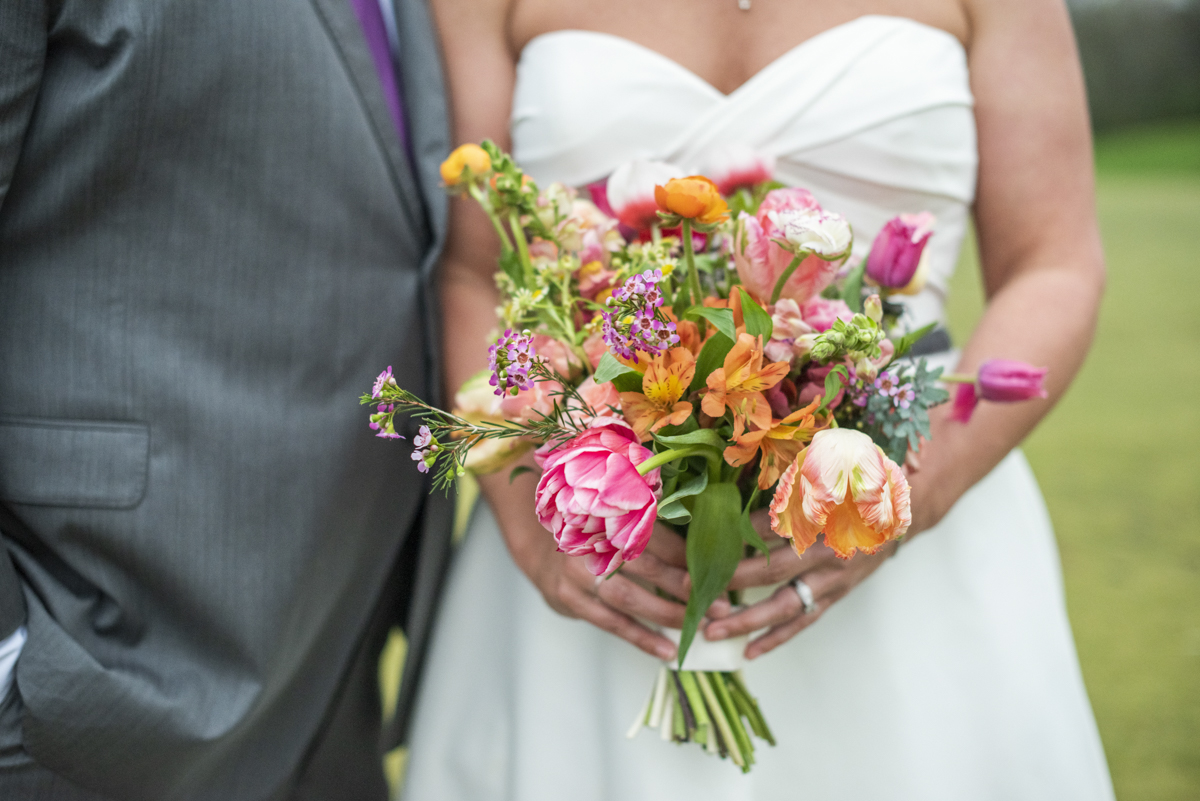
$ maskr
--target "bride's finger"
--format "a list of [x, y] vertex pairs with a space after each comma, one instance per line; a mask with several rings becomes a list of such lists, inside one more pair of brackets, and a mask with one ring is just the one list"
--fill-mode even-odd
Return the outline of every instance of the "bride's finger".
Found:
[[675, 628], [681, 628], [684, 620], [685, 605], [658, 596], [620, 574], [617, 574], [596, 584], [596, 596], [610, 607], [629, 615], [647, 620], [660, 625]]
[[690, 577], [686, 570], [666, 563], [656, 555], [648, 552], [643, 552], [637, 559], [624, 563], [620, 572], [638, 577], [664, 590], [681, 601], [687, 601], [691, 587]]
[[729, 589], [735, 590], [758, 586], [765, 586], [792, 578], [801, 571], [801, 560], [791, 548], [773, 551], [769, 558], [759, 555], [741, 560], [729, 585]]
[[686, 542], [684, 538], [668, 527], [661, 523], [656, 523], [653, 534], [647, 546], [646, 551], [654, 554], [666, 563], [686, 570]]
[[760, 637], [750, 642], [745, 651], [746, 658], [752, 660], [767, 653], [788, 641], [820, 618], [824, 610], [820, 609], [810, 615], [803, 615], [773, 628]]
[[767, 599], [752, 605], [726, 618], [710, 623], [704, 631], [705, 638], [711, 641], [726, 639], [784, 623], [803, 613], [802, 603], [795, 589], [789, 584], [781, 587]]
[[665, 660], [673, 659], [676, 654], [676, 646], [669, 640], [641, 625], [627, 615], [622, 614], [592, 595], [576, 587], [566, 601], [574, 615], [628, 642], [652, 656]]

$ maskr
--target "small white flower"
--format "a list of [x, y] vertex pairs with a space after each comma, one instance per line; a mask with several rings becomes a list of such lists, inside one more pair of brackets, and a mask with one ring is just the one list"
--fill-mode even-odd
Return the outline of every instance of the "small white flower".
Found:
[[852, 245], [852, 234], [848, 222], [839, 214], [814, 209], [794, 210], [769, 211], [768, 216], [796, 252], [805, 251], [815, 254], [827, 260], [832, 260], [845, 254]]

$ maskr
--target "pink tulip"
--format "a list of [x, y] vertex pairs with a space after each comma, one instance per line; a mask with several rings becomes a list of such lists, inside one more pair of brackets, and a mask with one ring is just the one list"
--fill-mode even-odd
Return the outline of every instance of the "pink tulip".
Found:
[[[792, 261], [794, 254], [778, 244], [775, 240], [786, 241], [784, 234], [773, 219], [780, 214], [801, 211], [821, 211], [821, 207], [808, 191], [800, 188], [787, 188], [769, 191], [754, 218], [744, 213], [739, 216], [735, 234], [734, 255], [737, 271], [744, 287], [762, 303], [769, 302], [776, 282]], [[780, 298], [789, 298], [801, 304], [818, 294], [833, 280], [837, 270], [837, 263], [812, 255], [802, 261], [784, 286]]]
[[655, 199], [655, 185], [664, 184], [671, 179], [685, 177], [686, 173], [677, 167], [661, 162], [636, 160], [628, 162], [617, 168], [609, 178], [606, 185], [606, 199], [613, 213], [621, 223], [640, 232], [650, 230], [658, 221], [658, 205]]
[[759, 152], [748, 146], [742, 145], [732, 145], [711, 150], [702, 160], [700, 172], [711, 179], [717, 186], [721, 194], [728, 196], [742, 188], [751, 188], [759, 184], [772, 180], [777, 160], [772, 156]]
[[901, 215], [889, 221], [879, 233], [875, 239], [867, 259], [866, 275], [880, 286], [897, 289], [905, 287], [911, 282], [919, 267], [921, 256], [932, 233], [933, 215], [926, 212], [918, 215]]
[[899, 467], [864, 433], [845, 428], [818, 431], [810, 444], [784, 472], [770, 507], [772, 529], [781, 536], [790, 538], [796, 554], [801, 554], [824, 532], [825, 543], [841, 558], [848, 559], [858, 550], [873, 554], [888, 541], [904, 534], [910, 525], [909, 485]]
[[994, 359], [983, 363], [978, 372], [975, 383], [960, 384], [956, 390], [951, 415], [952, 419], [965, 423], [969, 421], [979, 400], [998, 402], [1014, 402], [1049, 397], [1043, 383], [1049, 368], [1037, 368], [1021, 361]]
[[650, 539], [657, 514], [657, 499], [662, 489], [660, 473], [658, 468], [641, 477], [635, 467], [653, 454], [640, 444], [632, 428], [625, 423], [611, 418], [598, 418], [587, 431], [555, 450], [545, 459], [543, 472], [535, 493], [535, 510], [542, 525], [554, 535], [559, 551], [574, 556], [583, 556], [588, 570], [598, 576], [609, 574], [624, 562], [639, 557]]

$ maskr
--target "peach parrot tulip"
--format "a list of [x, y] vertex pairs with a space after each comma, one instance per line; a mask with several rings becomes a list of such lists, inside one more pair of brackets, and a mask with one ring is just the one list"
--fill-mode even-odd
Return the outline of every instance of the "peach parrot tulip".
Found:
[[864, 433], [850, 429], [839, 428], [821, 431], [815, 434], [811, 443], [784, 472], [770, 506], [771, 528], [781, 536], [790, 538], [796, 554], [802, 554], [823, 531], [826, 543], [839, 557], [848, 559], [858, 550], [873, 554], [889, 540], [902, 536], [910, 525], [909, 485], [899, 467]]

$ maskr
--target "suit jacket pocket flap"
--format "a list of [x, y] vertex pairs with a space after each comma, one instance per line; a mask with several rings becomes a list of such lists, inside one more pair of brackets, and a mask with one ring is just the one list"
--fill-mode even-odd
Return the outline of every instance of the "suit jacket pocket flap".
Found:
[[6, 417], [0, 419], [0, 500], [18, 504], [123, 509], [135, 507], [144, 496], [147, 487], [150, 437], [147, 424]]

